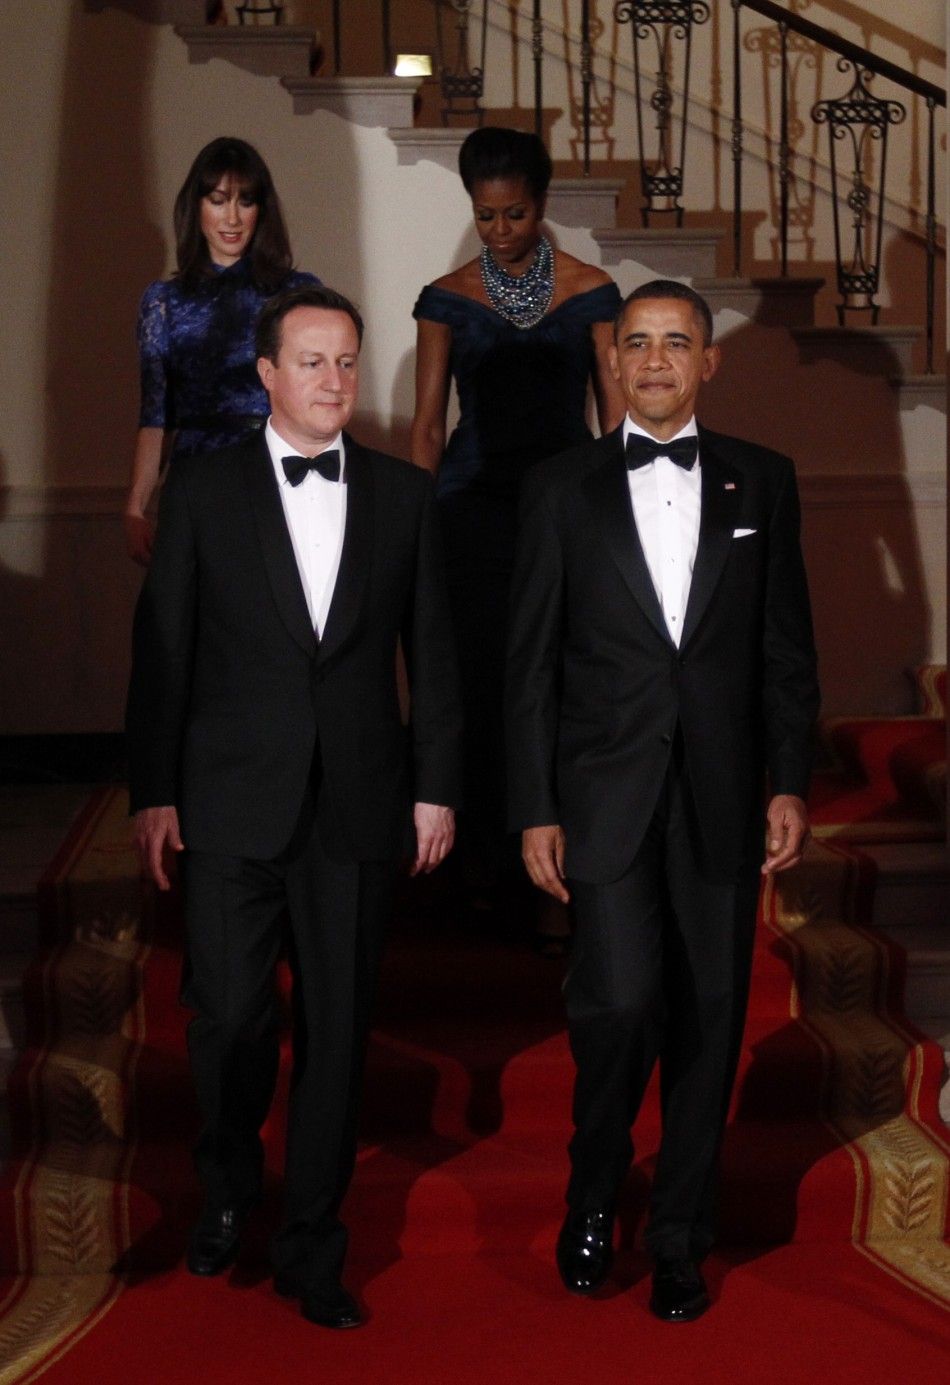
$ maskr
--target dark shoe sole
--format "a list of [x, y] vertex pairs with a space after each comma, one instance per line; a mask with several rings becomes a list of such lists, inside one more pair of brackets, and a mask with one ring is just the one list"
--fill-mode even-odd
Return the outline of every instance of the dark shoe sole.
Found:
[[602, 1288], [608, 1278], [611, 1266], [612, 1260], [604, 1266], [603, 1272], [595, 1282], [582, 1285], [575, 1281], [571, 1282], [558, 1263], [558, 1272], [562, 1285], [570, 1293], [579, 1297], [589, 1298]]
[[302, 1306], [301, 1313], [305, 1320], [328, 1330], [339, 1331], [346, 1331], [355, 1329], [364, 1325], [363, 1317], [349, 1318], [341, 1320], [330, 1320], [317, 1315], [311, 1315]]
[[601, 1281], [596, 1284], [589, 1287], [569, 1284], [562, 1277], [561, 1281], [563, 1286], [568, 1292], [577, 1297], [588, 1298], [592, 1297], [602, 1286], [604, 1281]]
[[195, 1263], [190, 1256], [186, 1256], [186, 1265], [188, 1272], [195, 1276], [208, 1278], [218, 1276], [236, 1262], [239, 1251], [238, 1245], [223, 1258], [210, 1262]]
[[360, 1316], [342, 1321], [330, 1320], [317, 1314], [308, 1313], [304, 1301], [307, 1292], [292, 1281], [281, 1275], [276, 1275], [273, 1279], [274, 1290], [280, 1296], [287, 1299], [301, 1299], [300, 1314], [308, 1321], [331, 1330], [350, 1330], [364, 1325], [364, 1319]]
[[708, 1296], [704, 1295], [702, 1297], [692, 1301], [672, 1311], [662, 1311], [651, 1298], [649, 1306], [652, 1313], [662, 1321], [673, 1322], [687, 1322], [694, 1321], [705, 1313], [711, 1305]]

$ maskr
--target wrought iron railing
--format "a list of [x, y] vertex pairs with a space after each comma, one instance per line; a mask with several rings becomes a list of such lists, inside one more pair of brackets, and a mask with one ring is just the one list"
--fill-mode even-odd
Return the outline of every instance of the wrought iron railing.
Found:
[[[838, 55], [837, 70], [852, 77], [850, 88], [839, 96], [819, 100], [811, 107], [811, 121], [828, 128], [839, 323], [844, 323], [847, 311], [867, 313], [874, 324], [878, 321], [881, 278], [888, 132], [906, 118], [906, 108], [900, 100], [873, 95], [869, 85], [876, 74], [925, 100], [927, 112], [927, 159], [925, 229], [925, 269], [926, 370], [933, 373], [935, 268], [937, 251], [935, 111], [946, 106], [946, 94], [941, 88], [769, 0], [730, 0], [733, 10], [733, 103], [732, 154], [734, 166], [733, 272], [738, 277], [742, 266], [742, 169], [743, 151], [741, 10], [751, 10], [777, 25], [780, 78], [780, 111], [778, 153], [780, 262], [783, 278], [788, 272], [792, 146], [790, 123], [790, 49], [794, 35], [809, 44]], [[837, 152], [843, 144], [850, 154], [850, 166], [843, 169]], [[872, 183], [875, 148], [880, 149], [875, 188]], [[842, 224], [850, 215], [850, 227]]]
[[[947, 104], [942, 88], [770, 0], [727, 0], [732, 12], [732, 111], [720, 97], [718, 82], [701, 96], [717, 130], [727, 125], [727, 159], [732, 165], [732, 271], [739, 278], [745, 265], [743, 179], [748, 130], [743, 113], [744, 83], [749, 84], [749, 55], [759, 55], [764, 85], [778, 73], [778, 138], [766, 118], [762, 132], [772, 184], [777, 256], [783, 278], [789, 274], [790, 230], [805, 242], [814, 224], [819, 161], [816, 142], [822, 129], [828, 130], [828, 155], [839, 322], [856, 313], [876, 324], [879, 316], [889, 134], [906, 119], [906, 97], [920, 97], [926, 110], [926, 176], [922, 222], [925, 262], [926, 369], [933, 370], [937, 237], [935, 112]], [[597, 71], [607, 65], [614, 83], [618, 55], [597, 45], [605, 37], [604, 2], [612, 15], [614, 45], [624, 27], [630, 30], [635, 146], [645, 227], [656, 214], [683, 223], [689, 129], [695, 122], [695, 98], [690, 89], [695, 47], [702, 30], [710, 35], [710, 45], [720, 42], [706, 0], [572, 0], [559, 5], [532, 0], [530, 14], [492, 0], [425, 0], [433, 12], [433, 44], [444, 125], [457, 116], [472, 124], [483, 121], [486, 74], [486, 33], [490, 8], [518, 31], [519, 39], [530, 48], [534, 130], [543, 133], [544, 65], [562, 41], [569, 90], [579, 86], [580, 99], [569, 96], [584, 176], [592, 175], [592, 134], [598, 136], [601, 151], [614, 147], [606, 127], [615, 114], [614, 90], [606, 100], [596, 95]], [[825, 55], [832, 55], [848, 86], [831, 97], [818, 87], [806, 113], [794, 83], [806, 68], [825, 77]], [[387, 72], [393, 67], [393, 0], [381, 0], [382, 49]], [[344, 5], [332, 0], [333, 69], [340, 74]], [[744, 11], [769, 21], [768, 27], [743, 31]], [[879, 95], [872, 87], [876, 76], [900, 89], [897, 95]], [[812, 139], [807, 175], [801, 177], [799, 146]]]

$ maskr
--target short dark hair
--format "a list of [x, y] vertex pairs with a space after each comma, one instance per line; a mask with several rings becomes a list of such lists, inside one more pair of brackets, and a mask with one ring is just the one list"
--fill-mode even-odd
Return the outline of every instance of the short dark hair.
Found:
[[272, 293], [278, 290], [292, 268], [292, 253], [280, 203], [267, 165], [254, 147], [236, 137], [218, 137], [202, 148], [196, 157], [176, 197], [174, 209], [178, 278], [187, 291], [195, 291], [202, 281], [213, 276], [214, 270], [200, 223], [200, 201], [215, 189], [223, 177], [231, 176], [258, 208], [258, 220], [247, 252], [253, 282], [263, 292]]
[[618, 338], [621, 323], [628, 306], [635, 301], [662, 299], [675, 299], [689, 303], [703, 330], [703, 347], [711, 345], [713, 337], [713, 320], [711, 310], [706, 300], [689, 286], [674, 280], [657, 279], [644, 284], [627, 295], [620, 307], [614, 321], [614, 338]]
[[534, 198], [540, 201], [545, 197], [552, 175], [552, 161], [541, 139], [535, 134], [504, 127], [488, 127], [474, 129], [464, 141], [459, 152], [459, 171], [464, 186], [470, 197], [477, 182], [503, 178], [521, 178], [526, 182]]
[[281, 344], [283, 321], [290, 312], [302, 306], [342, 312], [348, 315], [354, 324], [360, 346], [363, 338], [364, 325], [362, 318], [356, 307], [343, 295], [324, 285], [305, 285], [276, 295], [265, 303], [258, 316], [255, 334], [256, 355], [276, 363]]

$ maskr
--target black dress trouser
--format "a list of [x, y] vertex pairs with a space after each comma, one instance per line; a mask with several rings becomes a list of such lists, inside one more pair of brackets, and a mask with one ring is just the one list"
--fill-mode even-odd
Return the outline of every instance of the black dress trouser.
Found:
[[570, 1041], [576, 1065], [568, 1204], [574, 1211], [613, 1206], [634, 1152], [630, 1132], [655, 1062], [660, 1064], [662, 1136], [651, 1196], [645, 1241], [654, 1256], [703, 1259], [714, 1239], [714, 1194], [719, 1152], [740, 1050], [746, 1008], [760, 874], [755, 852], [732, 880], [717, 879], [702, 866], [697, 828], [677, 735], [671, 764], [645, 839], [625, 875], [606, 885], [570, 880], [577, 924], [565, 989]]
[[196, 1013], [188, 1028], [188, 1051], [203, 1125], [194, 1153], [209, 1204], [247, 1206], [261, 1195], [263, 1159], [260, 1131], [274, 1094], [279, 1052], [279, 1013], [274, 970], [287, 935], [294, 985], [294, 1063], [287, 1136], [283, 1220], [272, 1245], [273, 1268], [305, 1287], [340, 1276], [348, 1237], [337, 1215], [355, 1164], [358, 1102], [374, 989], [395, 880], [395, 863], [334, 860], [323, 851], [308, 801], [291, 844], [281, 856], [269, 862], [188, 851], [183, 865], [190, 968], [182, 999]]

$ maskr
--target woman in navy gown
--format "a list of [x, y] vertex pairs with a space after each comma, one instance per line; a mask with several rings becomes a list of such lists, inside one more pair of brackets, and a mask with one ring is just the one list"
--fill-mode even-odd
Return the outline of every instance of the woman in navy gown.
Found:
[[174, 215], [178, 271], [170, 280], [152, 282], [145, 291], [139, 311], [138, 336], [141, 370], [141, 407], [131, 486], [123, 518], [129, 555], [141, 563], [149, 562], [154, 532], [146, 511], [158, 482], [165, 452], [172, 464], [177, 457], [227, 446], [261, 425], [269, 413], [267, 397], [256, 371], [254, 328], [262, 303], [279, 290], [319, 281], [311, 274], [293, 271], [290, 246], [280, 204], [267, 166], [254, 148], [242, 140], [222, 136], [200, 150], [175, 200]]
[[[619, 425], [625, 406], [607, 363], [613, 320], [621, 302], [617, 287], [604, 271], [552, 247], [541, 225], [552, 163], [539, 137], [507, 129], [488, 127], [471, 132], [459, 152], [460, 171], [483, 247], [479, 257], [422, 289], [414, 310], [417, 321], [416, 407], [411, 436], [411, 460], [435, 473], [466, 704], [467, 763], [466, 808], [459, 845], [470, 896], [480, 902], [503, 881], [513, 854], [505, 829], [502, 710], [507, 609], [522, 477], [531, 465], [590, 437], [587, 421], [588, 388], [591, 384], [602, 433]], [[452, 379], [458, 391], [460, 419], [446, 444], [446, 413]]]

